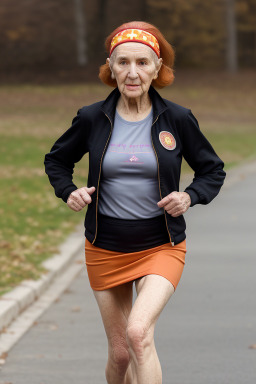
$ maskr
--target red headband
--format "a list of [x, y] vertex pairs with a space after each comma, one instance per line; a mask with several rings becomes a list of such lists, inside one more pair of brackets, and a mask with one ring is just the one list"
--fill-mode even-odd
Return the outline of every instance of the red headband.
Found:
[[160, 49], [158, 41], [155, 36], [148, 32], [140, 29], [126, 29], [117, 33], [113, 38], [111, 42], [110, 51], [110, 56], [115, 48], [119, 45], [128, 42], [135, 42], [142, 43], [150, 47], [157, 55], [159, 59], [160, 57]]

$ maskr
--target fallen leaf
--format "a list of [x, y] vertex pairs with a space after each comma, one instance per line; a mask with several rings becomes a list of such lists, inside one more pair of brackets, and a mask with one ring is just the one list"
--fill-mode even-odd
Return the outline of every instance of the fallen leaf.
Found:
[[49, 324], [49, 329], [52, 330], [57, 330], [58, 328], [59, 327], [55, 324], [51, 324], [50, 326]]
[[6, 241], [1, 241], [0, 244], [0, 248], [6, 249], [7, 247], [7, 249], [11, 248], [11, 243]]
[[8, 353], [7, 352], [3, 352], [0, 356], [0, 359], [6, 359], [8, 355]]
[[74, 312], [80, 312], [81, 311], [81, 307], [79, 306], [76, 306], [72, 307], [71, 311]]
[[65, 294], [69, 294], [74, 292], [69, 288], [67, 288], [64, 292]]
[[0, 383], [1, 384], [14, 384], [11, 382], [2, 382], [4, 383]]

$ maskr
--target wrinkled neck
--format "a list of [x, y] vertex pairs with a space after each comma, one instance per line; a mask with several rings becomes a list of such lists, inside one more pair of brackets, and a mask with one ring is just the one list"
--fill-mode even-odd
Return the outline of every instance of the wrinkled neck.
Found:
[[121, 96], [118, 101], [117, 106], [117, 110], [120, 115], [126, 119], [129, 120], [133, 121], [140, 120], [149, 114], [152, 105], [151, 100], [148, 94], [149, 93], [137, 98], [129, 98], [124, 95], [121, 94]]

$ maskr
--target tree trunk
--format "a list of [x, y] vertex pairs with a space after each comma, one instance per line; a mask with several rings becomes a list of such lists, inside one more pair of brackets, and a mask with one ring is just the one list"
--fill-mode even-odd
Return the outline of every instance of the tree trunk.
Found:
[[98, 0], [98, 11], [97, 15], [98, 29], [98, 48], [97, 46], [98, 51], [98, 55], [100, 62], [103, 62], [105, 58], [104, 47], [104, 43], [106, 36], [106, 13], [108, 4], [108, 0]]
[[148, 18], [148, 7], [147, 0], [140, 0], [140, 8], [141, 20], [146, 21]]
[[224, 0], [226, 1], [227, 31], [227, 67], [228, 71], [233, 73], [237, 72], [238, 68], [237, 42], [236, 22], [235, 11], [235, 0]]
[[86, 65], [88, 61], [87, 54], [86, 33], [86, 24], [85, 17], [82, 4], [82, 0], [74, 0], [75, 4], [75, 13], [76, 31], [77, 53], [77, 61], [78, 65], [82, 66]]

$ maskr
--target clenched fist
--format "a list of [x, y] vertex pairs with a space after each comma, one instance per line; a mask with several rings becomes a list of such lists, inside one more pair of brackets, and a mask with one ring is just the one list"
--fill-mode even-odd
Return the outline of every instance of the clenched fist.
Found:
[[91, 203], [92, 199], [91, 200], [91, 196], [95, 191], [95, 187], [89, 187], [91, 188], [83, 187], [72, 192], [69, 196], [67, 202], [67, 206], [68, 204], [69, 208], [77, 212], [81, 210], [87, 205]]
[[172, 192], [172, 193], [163, 198], [162, 200], [157, 203], [158, 207], [164, 208], [168, 214], [169, 214], [174, 217], [177, 217], [183, 214], [187, 211], [191, 204], [191, 199], [189, 194], [185, 192]]

